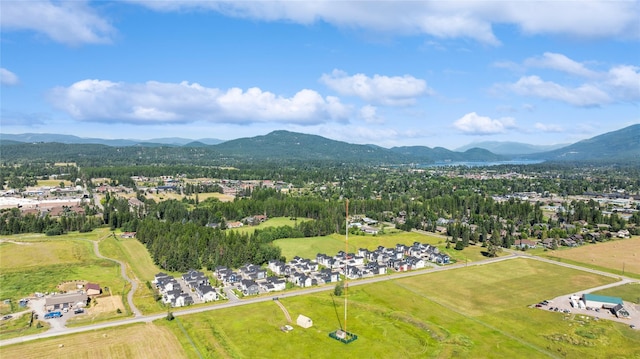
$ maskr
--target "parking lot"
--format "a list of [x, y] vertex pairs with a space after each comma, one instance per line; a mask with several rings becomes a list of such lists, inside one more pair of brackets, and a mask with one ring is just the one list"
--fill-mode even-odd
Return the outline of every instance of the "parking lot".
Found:
[[45, 319], [45, 315], [47, 312], [44, 307], [45, 305], [45, 298], [38, 298], [30, 300], [28, 305], [31, 310], [35, 311], [38, 316], [39, 320], [45, 321], [51, 325], [51, 331], [60, 331], [65, 329], [67, 320], [75, 316], [80, 315], [85, 315], [86, 309], [81, 313], [78, 314], [74, 313], [74, 309], [69, 309], [66, 313], [64, 310], [60, 310], [62, 317], [58, 318]]
[[630, 313], [630, 318], [617, 318], [610, 310], [601, 308], [593, 308], [583, 309], [572, 306], [569, 299], [570, 295], [564, 295], [546, 301], [547, 303], [542, 302], [532, 305], [538, 309], [543, 310], [566, 314], [576, 314], [589, 316], [595, 318], [620, 322], [628, 325], [636, 330], [640, 330], [640, 305], [628, 302], [624, 302], [624, 306]]

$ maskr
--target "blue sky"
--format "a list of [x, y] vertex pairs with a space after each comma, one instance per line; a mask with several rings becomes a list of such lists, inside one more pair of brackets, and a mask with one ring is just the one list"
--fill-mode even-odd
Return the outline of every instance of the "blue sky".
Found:
[[478, 141], [514, 141], [538, 144], [570, 143], [640, 122], [640, 1], [570, 1], [556, 2], [500, 1], [312, 1], [119, 1], [1, 1], [0, 6], [1, 133], [60, 133], [85, 137], [146, 139], [168, 137], [232, 139], [260, 135], [280, 129], [313, 134], [353, 143], [369, 143], [387, 147], [407, 145], [454, 148]]

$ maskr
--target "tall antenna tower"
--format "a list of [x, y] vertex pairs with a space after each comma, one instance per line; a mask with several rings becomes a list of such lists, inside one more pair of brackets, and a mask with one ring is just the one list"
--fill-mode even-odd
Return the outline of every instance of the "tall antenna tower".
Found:
[[347, 332], [347, 319], [348, 297], [348, 281], [347, 283], [348, 278], [347, 274], [349, 254], [348, 245], [349, 221], [349, 201], [350, 200], [346, 199], [345, 234], [345, 267], [344, 290], [345, 301], [344, 306], [344, 331]]
[[329, 333], [329, 336], [334, 339], [338, 340], [346, 344], [350, 343], [359, 338], [356, 334], [347, 331], [348, 307], [348, 263], [349, 255], [348, 244], [349, 222], [349, 217], [348, 213], [349, 207], [349, 201], [350, 200], [346, 199], [345, 234], [345, 252], [344, 275], [344, 328], [339, 329], [333, 332]]

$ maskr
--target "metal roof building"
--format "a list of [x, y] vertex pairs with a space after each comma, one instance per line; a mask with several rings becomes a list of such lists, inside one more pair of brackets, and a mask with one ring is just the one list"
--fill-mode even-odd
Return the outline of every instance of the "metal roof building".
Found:
[[614, 297], [599, 295], [591, 294], [585, 293], [587, 294], [583, 294], [582, 298], [584, 302], [587, 307], [604, 308], [602, 307], [610, 309], [618, 305], [623, 305], [623, 300], [618, 297]]

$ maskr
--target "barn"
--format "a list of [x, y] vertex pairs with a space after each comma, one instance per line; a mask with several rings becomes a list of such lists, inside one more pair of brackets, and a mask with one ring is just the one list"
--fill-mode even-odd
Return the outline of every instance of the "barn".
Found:
[[600, 295], [590, 294], [583, 294], [582, 299], [587, 307], [600, 308], [611, 309], [619, 305], [623, 305], [623, 300], [618, 297], [613, 297]]

